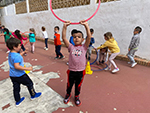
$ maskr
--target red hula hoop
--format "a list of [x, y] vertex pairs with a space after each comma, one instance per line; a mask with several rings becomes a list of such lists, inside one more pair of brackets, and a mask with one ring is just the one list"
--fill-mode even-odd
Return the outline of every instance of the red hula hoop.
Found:
[[[51, 11], [55, 17], [59, 20], [63, 22], [64, 22], [66, 21], [62, 19], [57, 16], [54, 12], [52, 8], [52, 3], [51, 5], [52, 0], [50, 0], [50, 7]], [[99, 0], [99, 3], [97, 8], [95, 12], [92, 16], [85, 20], [86, 21], [88, 21], [95, 16], [95, 15], [98, 11], [100, 7], [101, 1]], [[78, 24], [79, 24], [79, 22], [71, 22], [71, 24], [75, 24], [73, 25]]]

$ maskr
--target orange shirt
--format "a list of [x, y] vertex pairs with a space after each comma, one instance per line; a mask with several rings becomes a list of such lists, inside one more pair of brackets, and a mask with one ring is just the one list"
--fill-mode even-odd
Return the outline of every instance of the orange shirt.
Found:
[[61, 45], [60, 36], [60, 34], [55, 33], [54, 36], [54, 43], [56, 46]]

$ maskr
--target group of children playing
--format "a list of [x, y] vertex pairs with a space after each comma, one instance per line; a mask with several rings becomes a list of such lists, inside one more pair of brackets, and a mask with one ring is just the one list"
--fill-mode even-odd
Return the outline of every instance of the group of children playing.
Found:
[[[95, 41], [93, 36], [91, 35], [95, 32], [94, 31], [93, 29], [89, 29], [88, 23], [84, 20], [83, 20], [79, 23], [85, 27], [87, 36], [84, 44], [82, 44], [84, 40], [83, 33], [79, 30], [75, 29], [71, 31], [72, 37], [70, 37], [70, 42], [66, 37], [67, 28], [71, 23], [70, 21], [66, 21], [63, 26], [62, 33], [62, 38], [64, 43], [68, 49], [69, 55], [69, 69], [67, 70], [68, 78], [66, 93], [64, 100], [65, 105], [69, 102], [71, 95], [71, 91], [74, 84], [75, 84], [75, 104], [80, 107], [81, 103], [79, 96], [81, 88], [85, 73], [86, 61], [86, 57], [89, 61], [90, 59], [92, 49], [92, 45]], [[32, 70], [32, 67], [24, 67], [23, 58], [21, 55], [25, 54], [27, 52], [22, 43], [22, 39], [24, 39], [20, 34], [20, 30], [16, 30], [12, 35], [16, 38], [9, 38], [6, 42], [6, 44], [10, 52], [8, 56], [8, 59], [10, 67], [9, 75], [13, 84], [13, 88], [14, 96], [16, 103], [17, 107], [24, 99], [24, 97], [21, 98], [19, 93], [20, 91], [20, 84], [26, 85], [28, 89], [32, 99], [39, 97], [41, 93], [42, 92], [36, 93], [34, 89], [32, 80], [29, 77], [25, 72], [24, 70]], [[111, 65], [115, 66], [114, 67], [112, 71], [112, 73], [119, 71], [119, 67], [115, 64], [114, 59], [120, 52], [120, 47], [119, 49], [118, 45], [111, 32], [108, 32], [104, 34], [105, 43], [100, 46], [100, 47], [94, 49], [99, 50], [100, 50], [99, 55], [100, 53], [99, 61], [98, 59], [97, 64], [107, 62], [106, 58], [107, 60], [108, 58], [108, 66], [106, 70], [111, 70]], [[131, 67], [135, 67], [136, 63], [133, 56], [137, 50], [139, 45], [140, 37], [139, 35], [142, 30], [139, 26], [134, 29], [134, 35], [132, 38], [127, 56], [129, 57], [131, 65]], [[64, 57], [60, 51], [61, 49], [61, 44], [59, 31], [59, 27], [57, 25], [54, 29], [54, 39], [56, 56], [55, 59], [59, 59], [64, 58]], [[31, 44], [31, 48], [32, 54], [34, 51], [35, 33], [34, 29], [30, 29], [29, 32], [29, 39]], [[48, 41], [48, 36], [46, 30], [45, 32], [45, 27], [42, 27], [43, 35], [45, 39], [45, 50], [48, 50], [47, 39]], [[107, 52], [109, 49], [111, 53], [109, 59]], [[4, 29], [4, 34], [1, 35], [3, 35], [10, 34], [5, 30]], [[23, 51], [23, 52], [19, 53], [22, 47]]]

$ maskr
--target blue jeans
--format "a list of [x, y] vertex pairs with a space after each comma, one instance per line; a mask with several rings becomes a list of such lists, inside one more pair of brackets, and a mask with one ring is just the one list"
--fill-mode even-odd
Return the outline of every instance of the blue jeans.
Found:
[[60, 57], [58, 56], [62, 57], [63, 56], [61, 52], [60, 53], [61, 47], [61, 45], [57, 45], [59, 46], [55, 46], [56, 57]]
[[48, 43], [48, 38], [45, 38], [45, 47], [48, 48], [47, 41]]
[[135, 63], [134, 56], [134, 55], [137, 50], [133, 50], [133, 49], [129, 51], [127, 55], [130, 60], [131, 63]]
[[33, 82], [32, 81], [27, 74], [25, 74], [20, 77], [10, 77], [11, 80], [13, 84], [13, 91], [14, 97], [16, 102], [20, 101], [21, 97], [20, 99], [20, 84], [22, 84], [26, 86], [27, 86], [28, 89], [31, 96], [34, 96], [35, 95], [35, 91], [33, 87]]

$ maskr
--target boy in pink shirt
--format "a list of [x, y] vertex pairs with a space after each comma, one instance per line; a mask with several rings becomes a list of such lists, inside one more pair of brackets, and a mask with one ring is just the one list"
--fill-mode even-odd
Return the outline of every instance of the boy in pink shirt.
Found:
[[62, 37], [63, 41], [68, 49], [70, 54], [69, 55], [69, 68], [67, 72], [68, 76], [67, 90], [67, 93], [65, 97], [64, 102], [66, 105], [69, 101], [71, 96], [71, 92], [73, 84], [75, 84], [75, 103], [78, 107], [81, 103], [81, 102], [79, 98], [80, 91], [82, 82], [83, 82], [84, 74], [85, 76], [86, 59], [85, 55], [89, 45], [90, 44], [91, 36], [90, 30], [88, 24], [85, 20], [81, 21], [80, 20], [80, 24], [84, 26], [86, 30], [87, 36], [87, 38], [85, 44], [82, 45], [83, 40], [84, 42], [84, 37], [82, 32], [77, 30], [74, 34], [73, 40], [75, 44], [75, 46], [73, 45], [67, 40], [66, 35], [67, 26], [70, 25], [71, 22], [70, 21], [66, 21], [63, 26]]

